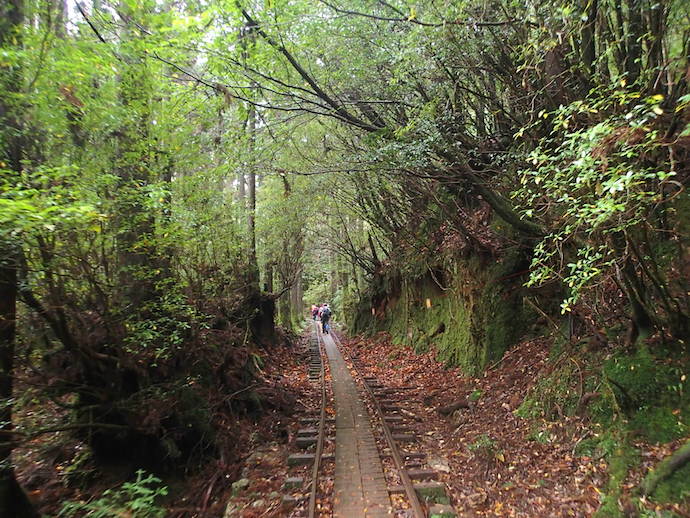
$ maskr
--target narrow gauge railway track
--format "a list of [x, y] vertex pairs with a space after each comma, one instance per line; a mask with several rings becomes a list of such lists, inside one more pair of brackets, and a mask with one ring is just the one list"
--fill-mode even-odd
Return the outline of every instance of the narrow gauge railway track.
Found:
[[343, 355], [349, 360], [367, 393], [370, 401], [380, 422], [392, 458], [400, 478], [414, 518], [426, 518], [426, 513], [420, 501], [412, 481], [409, 475], [400, 449], [398, 444], [394, 438], [392, 430], [374, 391], [366, 381], [365, 377], [352, 357], [346, 349], [335, 332], [329, 333], [333, 338], [336, 345]]
[[319, 488], [319, 475], [322, 462], [322, 457], [325, 438], [325, 429], [327, 398], [327, 386], [325, 363], [326, 359], [317, 325], [314, 322], [314, 334], [316, 338], [316, 346], [318, 350], [318, 355], [314, 355], [320, 359], [320, 371], [321, 399], [320, 414], [318, 424], [318, 435], [314, 461], [312, 471], [311, 487], [308, 508], [307, 507], [308, 518], [317, 518], [317, 496]]
[[[293, 507], [290, 518], [330, 518], [381, 518], [395, 516], [422, 518], [432, 515], [455, 516], [447, 498], [444, 484], [437, 482], [439, 474], [436, 470], [421, 469], [426, 453], [405, 448], [403, 444], [420, 439], [407, 428], [408, 417], [417, 418], [390, 400], [391, 393], [413, 387], [385, 387], [374, 378], [365, 376], [355, 358], [334, 332], [323, 336], [315, 322], [309, 345], [309, 377], [315, 389], [311, 416], [299, 420], [305, 428], [298, 430], [296, 444], [310, 452], [289, 456], [287, 465], [299, 467], [304, 477], [291, 477], [286, 480], [286, 488], [295, 488], [298, 493], [284, 497], [284, 501]], [[330, 430], [335, 430], [335, 450], [332, 436]]]
[[287, 478], [285, 487], [297, 491], [297, 497], [289, 495], [284, 498], [284, 502], [293, 510], [286, 514], [293, 518], [323, 518], [331, 515], [327, 501], [332, 497], [328, 490], [327, 462], [334, 457], [325, 453], [329, 439], [328, 434], [329, 423], [328, 412], [331, 389], [328, 362], [317, 325], [315, 323], [309, 341], [308, 377], [315, 386], [317, 404], [314, 409], [313, 417], [306, 417], [299, 420], [303, 428], [297, 431], [296, 445], [308, 451], [304, 453], [296, 453], [288, 458], [288, 464], [298, 467], [311, 464], [311, 468], [304, 472], [305, 477], [310, 474], [307, 485], [301, 476]]

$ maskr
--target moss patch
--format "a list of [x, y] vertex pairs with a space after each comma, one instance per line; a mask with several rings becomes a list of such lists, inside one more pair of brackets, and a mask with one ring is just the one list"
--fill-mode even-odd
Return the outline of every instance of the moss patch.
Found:
[[684, 368], [664, 357], [654, 357], [647, 348], [642, 348], [630, 355], [619, 353], [608, 360], [603, 367], [604, 375], [616, 400], [615, 404], [628, 419], [627, 428], [654, 443], [664, 443], [687, 435], [689, 431], [688, 422], [690, 407], [683, 380]]
[[633, 448], [629, 446], [626, 438], [615, 434], [607, 435], [601, 440], [599, 447], [605, 450], [608, 461], [609, 480], [606, 488], [606, 492], [603, 496], [600, 508], [595, 514], [595, 518], [618, 518], [623, 516], [618, 503], [622, 493], [622, 485], [627, 475], [629, 470], [639, 462], [639, 452]]
[[665, 443], [687, 435], [688, 431], [687, 426], [683, 424], [673, 412], [671, 408], [665, 407], [642, 407], [629, 422], [629, 428], [640, 433], [649, 441], [655, 443]]

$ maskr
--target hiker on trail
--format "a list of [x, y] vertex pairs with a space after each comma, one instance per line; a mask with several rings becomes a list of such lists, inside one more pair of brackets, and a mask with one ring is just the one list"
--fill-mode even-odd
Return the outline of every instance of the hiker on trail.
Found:
[[327, 303], [324, 303], [320, 311], [320, 317], [322, 325], [322, 331], [327, 334], [329, 333], [329, 327], [330, 329], [329, 323], [332, 312], [330, 308]]
[[312, 304], [310, 312], [310, 315], [313, 319], [315, 321], [317, 317], [318, 313], [318, 306], [314, 304]]

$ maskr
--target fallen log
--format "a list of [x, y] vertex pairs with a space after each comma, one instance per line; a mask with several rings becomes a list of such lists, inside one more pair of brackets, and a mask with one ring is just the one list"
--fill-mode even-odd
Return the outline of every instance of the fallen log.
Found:
[[642, 493], [646, 496], [651, 495], [662, 481], [669, 477], [677, 470], [685, 465], [690, 459], [690, 440], [683, 445], [672, 454], [661, 461], [655, 469], [648, 473], [641, 485]]

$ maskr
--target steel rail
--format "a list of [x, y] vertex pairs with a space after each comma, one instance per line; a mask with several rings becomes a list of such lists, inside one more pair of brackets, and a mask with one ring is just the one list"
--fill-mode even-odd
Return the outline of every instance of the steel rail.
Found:
[[315, 331], [321, 362], [320, 380], [321, 382], [321, 409], [318, 434], [317, 444], [312, 472], [311, 491], [308, 508], [308, 518], [316, 518], [316, 499], [318, 488], [318, 477], [320, 469], [324, 442], [325, 428], [326, 405], [327, 401], [324, 356], [318, 325], [314, 322]]
[[[347, 352], [347, 356], [356, 372], [362, 380], [363, 384], [369, 395], [377, 412], [382, 424], [382, 428], [390, 449], [395, 464], [400, 476], [401, 480], [414, 514], [415, 518], [426, 518], [426, 514], [421, 504], [412, 482], [405, 468], [403, 459], [399, 451], [398, 446], [393, 437], [380, 405], [377, 400], [373, 391], [364, 380], [364, 376], [354, 361], [351, 355]], [[340, 345], [339, 349], [345, 354], [345, 351], [342, 342], [335, 332], [331, 329], [331, 334]]]

